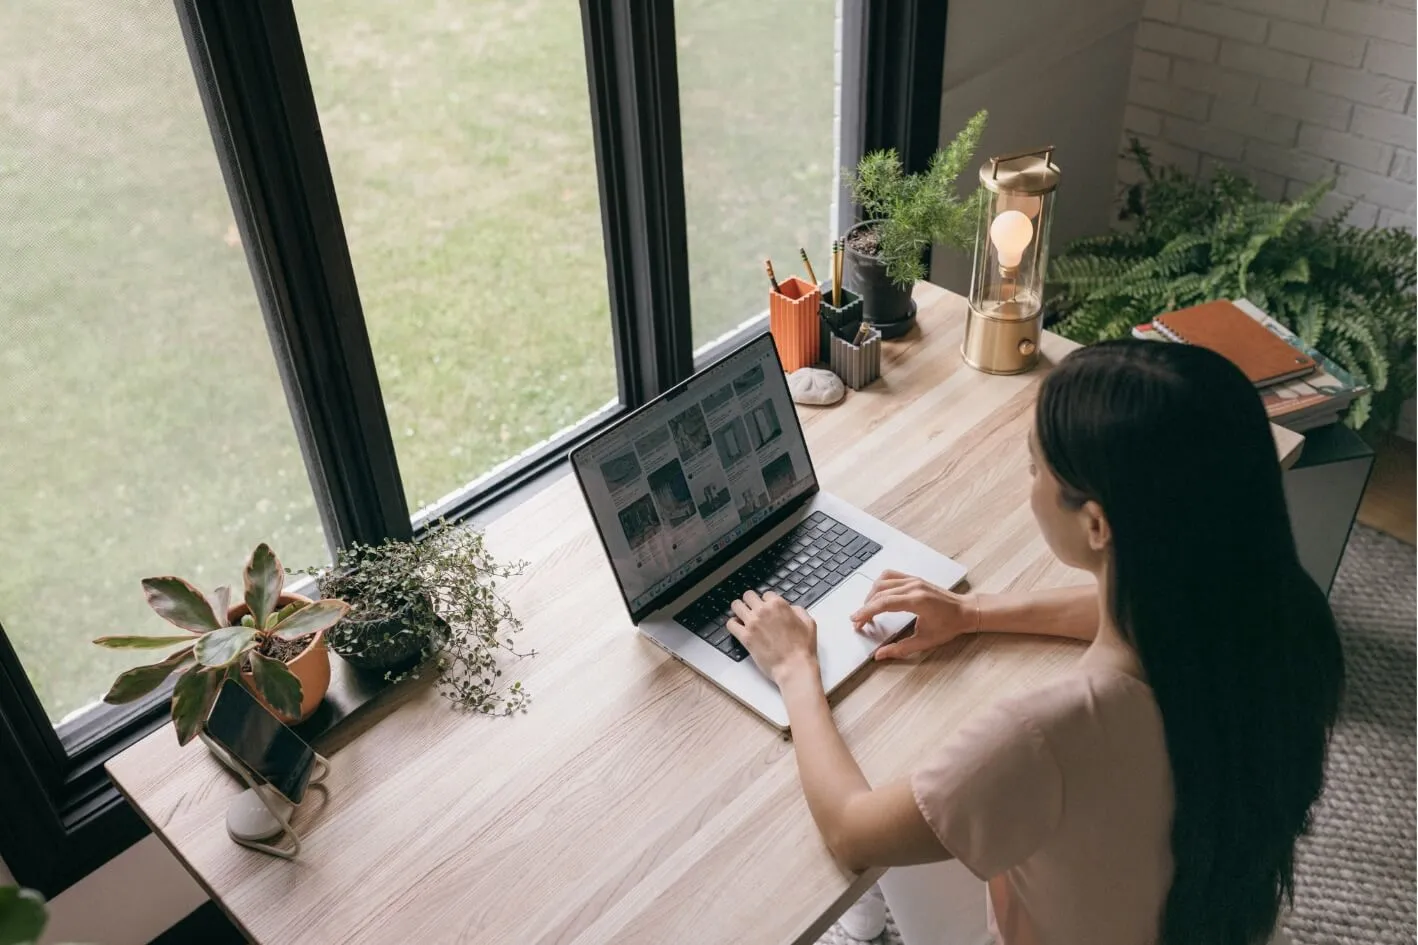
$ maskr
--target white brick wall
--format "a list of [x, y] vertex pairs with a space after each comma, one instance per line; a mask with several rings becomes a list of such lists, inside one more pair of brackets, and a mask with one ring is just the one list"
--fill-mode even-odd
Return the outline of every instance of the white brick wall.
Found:
[[[1332, 215], [1356, 200], [1347, 220], [1357, 226], [1415, 226], [1415, 30], [1414, 0], [1147, 0], [1138, 31], [1123, 134], [1140, 138], [1159, 160], [1202, 175], [1224, 166], [1248, 175], [1268, 197], [1292, 196], [1323, 176], [1337, 177], [1336, 192], [1326, 197], [1320, 211]], [[1123, 164], [1119, 179], [1131, 180], [1135, 172]]]

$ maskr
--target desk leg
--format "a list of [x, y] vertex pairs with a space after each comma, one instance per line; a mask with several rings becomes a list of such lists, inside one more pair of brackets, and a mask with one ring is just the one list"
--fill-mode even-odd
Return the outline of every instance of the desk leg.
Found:
[[1283, 482], [1287, 504], [1301, 564], [1327, 595], [1331, 588], [1374, 462], [1374, 453], [1354, 432], [1336, 423], [1307, 434], [1305, 449], [1296, 465], [1284, 473]]

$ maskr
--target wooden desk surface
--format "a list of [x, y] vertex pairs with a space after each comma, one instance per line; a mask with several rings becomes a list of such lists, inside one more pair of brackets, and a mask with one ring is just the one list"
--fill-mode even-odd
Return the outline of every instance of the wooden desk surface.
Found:
[[[314, 790], [297, 819], [306, 844], [298, 862], [283, 862], [233, 845], [224, 832], [225, 809], [240, 785], [196, 742], [181, 750], [165, 727], [111, 761], [107, 770], [146, 820], [250, 938], [261, 943], [578, 943], [809, 943], [877, 877], [845, 873], [829, 857], [802, 799], [790, 744], [744, 709], [638, 636], [630, 623], [578, 489], [569, 476], [490, 526], [489, 545], [504, 558], [526, 558], [531, 567], [507, 589], [537, 656], [511, 668], [535, 696], [530, 713], [510, 720], [467, 716], [452, 710], [428, 687], [413, 686], [333, 757], [327, 803]], [[800, 408], [822, 486], [967, 565], [973, 588], [993, 592], [1087, 581], [1051, 559], [1029, 513], [1025, 437], [1041, 372], [1073, 346], [1057, 336], [1044, 337], [1045, 366], [1028, 376], [990, 377], [961, 367], [964, 299], [931, 286], [919, 288], [920, 330], [886, 346], [883, 381], [831, 408]], [[1077, 657], [1077, 645], [1015, 637], [979, 637], [961, 641], [921, 662], [874, 665], [834, 710], [847, 741], [873, 784], [906, 775], [979, 704], [1046, 680]]]

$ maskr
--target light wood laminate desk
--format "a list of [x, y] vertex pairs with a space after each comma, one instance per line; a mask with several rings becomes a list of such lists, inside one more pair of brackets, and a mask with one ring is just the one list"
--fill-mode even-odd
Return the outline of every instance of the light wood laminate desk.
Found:
[[[109, 773], [155, 831], [249, 937], [260, 943], [670, 944], [811, 942], [878, 877], [846, 873], [830, 859], [802, 798], [790, 744], [738, 705], [637, 635], [627, 616], [580, 493], [568, 476], [488, 527], [489, 545], [501, 556], [531, 562], [506, 591], [527, 628], [519, 643], [538, 655], [512, 667], [535, 696], [529, 714], [492, 720], [453, 712], [428, 686], [407, 688], [351, 728], [366, 729], [333, 755], [327, 804], [314, 791], [296, 820], [306, 840], [300, 860], [286, 863], [233, 845], [223, 827], [227, 803], [240, 787], [197, 742], [179, 750], [169, 726], [113, 759]], [[1024, 377], [990, 377], [961, 366], [964, 299], [925, 284], [918, 291], [920, 328], [886, 347], [883, 380], [833, 408], [800, 410], [821, 485], [967, 565], [974, 589], [996, 591], [1078, 583], [1087, 577], [1060, 566], [1046, 550], [1029, 511], [1026, 433], [1042, 371], [1073, 346], [1046, 334], [1042, 369]], [[909, 774], [977, 705], [1047, 680], [1078, 656], [1077, 645], [1028, 638], [987, 636], [963, 640], [920, 662], [874, 665], [836, 705], [836, 719], [870, 780], [878, 784]]]

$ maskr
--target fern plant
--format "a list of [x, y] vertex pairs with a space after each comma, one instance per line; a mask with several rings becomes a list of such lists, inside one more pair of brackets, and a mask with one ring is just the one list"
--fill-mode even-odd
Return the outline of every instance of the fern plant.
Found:
[[877, 220], [865, 238], [869, 247], [852, 246], [883, 261], [888, 277], [897, 285], [906, 289], [927, 276], [923, 252], [936, 242], [964, 250], [973, 244], [979, 195], [962, 201], [957, 190], [957, 180], [970, 164], [987, 120], [987, 112], [981, 111], [971, 118], [949, 146], [934, 153], [925, 172], [907, 175], [895, 149], [872, 151], [861, 159], [855, 172], [843, 169], [853, 201], [861, 206], [867, 220]]
[[1210, 181], [1195, 180], [1174, 168], [1154, 166], [1147, 150], [1134, 138], [1128, 154], [1141, 168], [1141, 180], [1125, 189], [1119, 218], [1132, 226], [1075, 242], [1050, 262], [1051, 307], [1061, 317], [1054, 329], [1082, 344], [1127, 335], [1133, 327], [1166, 311], [1216, 299], [1247, 298], [1296, 333], [1303, 341], [1330, 356], [1370, 390], [1353, 404], [1347, 419], [1352, 428], [1391, 429], [1404, 399], [1413, 395], [1415, 383], [1415, 238], [1405, 229], [1355, 229], [1340, 222], [1344, 213], [1327, 220], [1312, 219], [1318, 204], [1334, 183], [1322, 180], [1290, 202], [1264, 200], [1250, 182], [1222, 170]]

